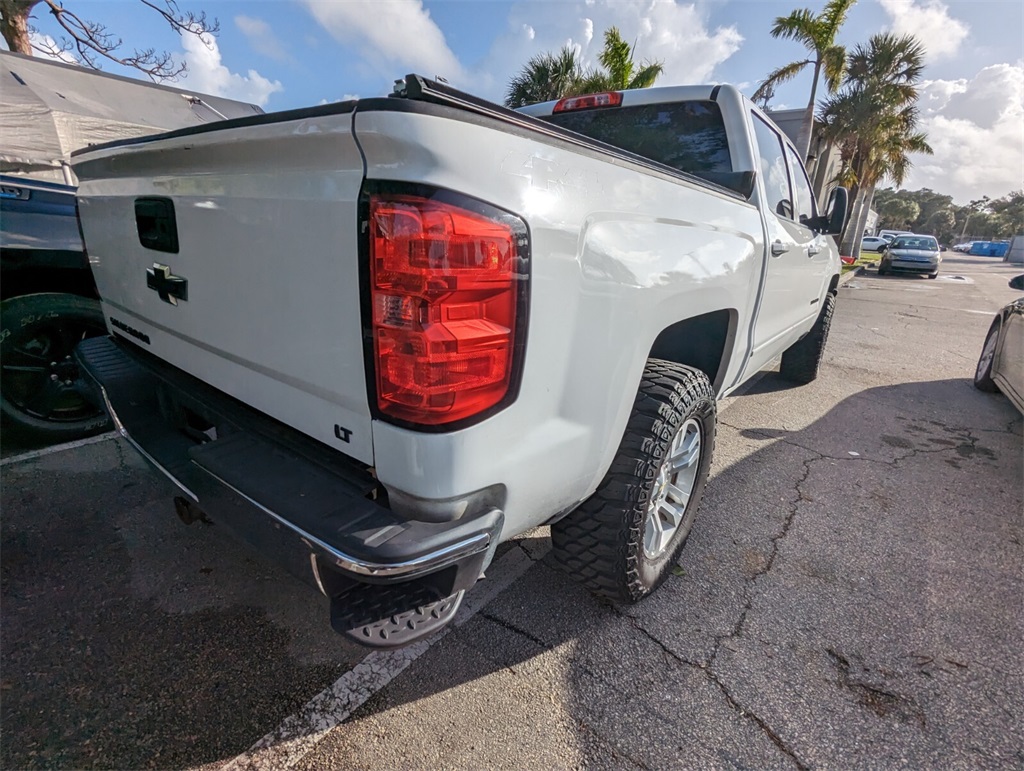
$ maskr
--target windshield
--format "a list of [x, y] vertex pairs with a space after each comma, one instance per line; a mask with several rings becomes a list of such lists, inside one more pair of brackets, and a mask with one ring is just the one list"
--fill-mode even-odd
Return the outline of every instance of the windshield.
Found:
[[938, 245], [936, 239], [932, 237], [922, 236], [902, 236], [894, 239], [891, 245], [891, 249], [915, 249], [933, 251], [938, 251]]
[[687, 101], [680, 102], [558, 113], [542, 118], [549, 122], [685, 172], [732, 172], [732, 167], [726, 131], [719, 105], [712, 101]]

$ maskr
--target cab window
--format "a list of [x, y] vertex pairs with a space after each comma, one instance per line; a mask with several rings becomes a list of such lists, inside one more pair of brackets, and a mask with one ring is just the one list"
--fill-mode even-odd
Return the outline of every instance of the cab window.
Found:
[[559, 113], [544, 117], [543, 120], [689, 173], [714, 172], [732, 172], [732, 166], [725, 126], [719, 105], [712, 101], [686, 101], [677, 103], [640, 105], [616, 108]]
[[752, 123], [757, 145], [759, 160], [759, 171], [765, 186], [767, 208], [780, 216], [793, 219], [794, 215], [793, 196], [791, 191], [783, 144], [778, 134], [763, 120], [757, 114], [752, 114]]

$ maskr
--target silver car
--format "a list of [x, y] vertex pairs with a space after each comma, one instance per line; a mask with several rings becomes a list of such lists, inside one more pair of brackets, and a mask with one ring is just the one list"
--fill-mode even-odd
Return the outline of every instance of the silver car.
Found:
[[[1017, 408], [1024, 414], [1024, 296], [1003, 307], [993, 321], [983, 346], [974, 377], [974, 385], [981, 390], [991, 392], [1002, 391]], [[1016, 277], [1009, 282], [1010, 289], [1024, 290], [1024, 275]]]
[[942, 259], [938, 242], [933, 236], [923, 235], [901, 235], [894, 238], [884, 250], [878, 269], [879, 276], [891, 273], [925, 273], [931, 279], [936, 279]]

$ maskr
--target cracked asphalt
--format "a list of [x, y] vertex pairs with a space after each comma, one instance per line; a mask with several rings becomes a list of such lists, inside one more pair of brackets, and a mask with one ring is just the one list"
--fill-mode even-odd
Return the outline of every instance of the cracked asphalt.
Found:
[[[941, 278], [859, 276], [842, 288], [821, 378], [811, 385], [793, 389], [769, 372], [723, 406], [712, 481], [676, 574], [655, 595], [632, 607], [614, 607], [594, 599], [544, 557], [470, 620], [447, 635], [340, 725], [329, 730], [292, 768], [305, 771], [346, 768], [619, 768], [1022, 767], [1024, 763], [1024, 502], [1022, 418], [1003, 397], [976, 391], [969, 381], [993, 313], [1016, 295], [1005, 286], [1015, 269], [985, 258], [947, 255]], [[174, 522], [165, 488], [119, 440], [3, 467], [2, 765], [6, 768], [217, 768], [248, 748], [363, 657], [330, 632], [322, 599], [209, 528]], [[511, 545], [536, 557], [542, 533]]]

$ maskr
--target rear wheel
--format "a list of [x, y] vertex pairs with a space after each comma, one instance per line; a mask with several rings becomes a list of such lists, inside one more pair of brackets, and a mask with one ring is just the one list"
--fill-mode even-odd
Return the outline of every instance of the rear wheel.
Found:
[[0, 304], [0, 409], [7, 428], [20, 437], [39, 441], [65, 441], [100, 432], [110, 424], [105, 412], [97, 407], [72, 355], [75, 345], [85, 338], [107, 333], [99, 301], [63, 293], [44, 293], [11, 298]]
[[650, 593], [665, 580], [684, 545], [700, 504], [711, 464], [716, 428], [716, 404], [713, 389], [704, 372], [653, 358], [647, 364], [627, 427], [611, 467], [595, 493], [572, 513], [552, 526], [552, 542], [557, 564], [592, 591], [616, 602], [636, 602]]
[[991, 377], [995, 352], [997, 347], [1000, 328], [1000, 323], [998, 318], [993, 321], [985, 341], [976, 369], [973, 381], [975, 387], [983, 391], [993, 393], [998, 391], [998, 387]]
[[810, 383], [817, 378], [829, 332], [836, 301], [836, 293], [831, 291], [826, 293], [822, 309], [814, 325], [807, 335], [795, 343], [783, 353], [780, 369], [782, 377], [795, 383], [804, 384]]

